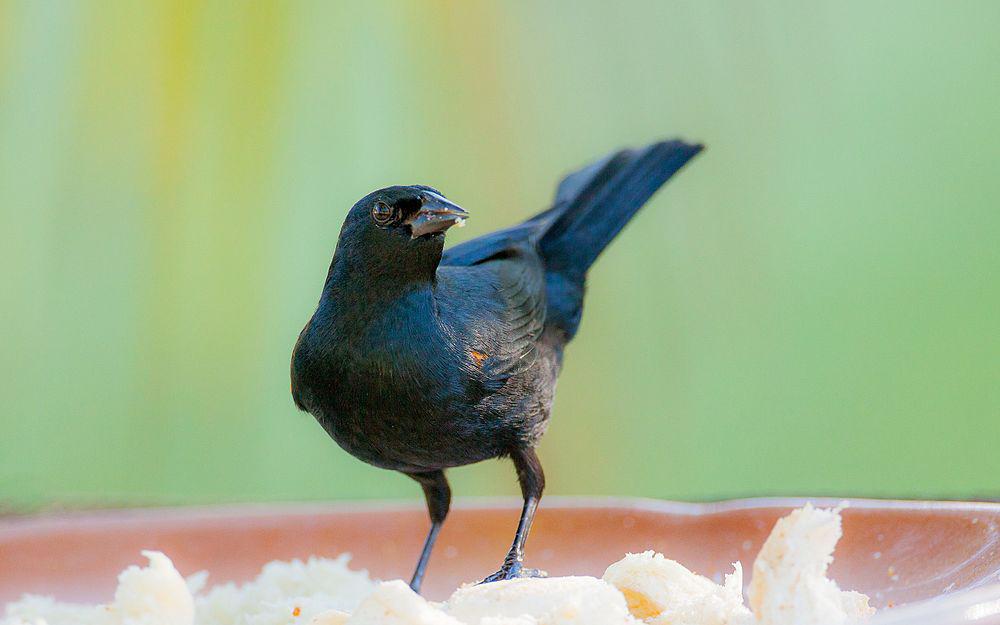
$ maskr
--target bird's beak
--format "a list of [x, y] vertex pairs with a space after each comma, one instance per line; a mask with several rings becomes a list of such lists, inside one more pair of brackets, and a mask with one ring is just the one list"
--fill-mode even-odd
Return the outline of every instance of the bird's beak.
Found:
[[463, 226], [465, 220], [470, 214], [466, 211], [438, 194], [427, 192], [424, 196], [424, 201], [422, 207], [404, 222], [411, 226], [411, 238], [416, 238], [422, 235], [442, 232], [454, 225]]

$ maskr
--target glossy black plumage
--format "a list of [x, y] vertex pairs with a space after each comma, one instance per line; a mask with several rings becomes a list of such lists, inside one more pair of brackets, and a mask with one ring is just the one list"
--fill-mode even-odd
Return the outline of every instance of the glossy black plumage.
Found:
[[466, 213], [428, 186], [401, 186], [379, 190], [358, 201], [345, 221], [316, 312], [299, 336], [292, 358], [292, 393], [297, 406], [311, 413], [344, 450], [373, 465], [406, 473], [423, 485], [433, 525], [411, 585], [418, 589], [434, 539], [448, 509], [450, 493], [442, 470], [507, 455], [514, 461], [525, 498], [525, 508], [512, 550], [493, 580], [528, 574], [520, 565], [523, 544], [545, 481], [533, 449], [546, 429], [564, 348], [579, 328], [587, 269], [651, 195], [702, 148], [679, 141], [669, 141], [613, 154], [563, 179], [550, 209], [521, 224], [444, 250], [444, 229], [462, 220]]

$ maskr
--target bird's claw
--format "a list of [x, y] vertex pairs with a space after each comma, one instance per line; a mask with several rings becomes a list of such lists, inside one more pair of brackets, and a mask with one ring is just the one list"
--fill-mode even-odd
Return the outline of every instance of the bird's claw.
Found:
[[510, 564], [505, 563], [500, 570], [484, 579], [479, 583], [486, 583], [523, 578], [543, 578], [548, 576], [547, 572], [539, 569], [524, 568], [521, 562], [515, 562]]

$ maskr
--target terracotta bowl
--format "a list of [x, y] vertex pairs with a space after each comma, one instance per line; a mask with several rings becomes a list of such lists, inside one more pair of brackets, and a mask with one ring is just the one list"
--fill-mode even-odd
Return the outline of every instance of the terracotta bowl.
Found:
[[[296, 505], [108, 511], [0, 519], [0, 604], [26, 593], [50, 594], [64, 600], [105, 601], [111, 598], [119, 570], [142, 561], [138, 551], [151, 548], [167, 552], [183, 575], [209, 569], [212, 582], [247, 580], [267, 561], [351, 552], [354, 566], [368, 569], [376, 578], [409, 578], [428, 525], [425, 511], [418, 505], [349, 504], [341, 505]], [[579, 574], [599, 575], [625, 553], [657, 549], [702, 574], [719, 579], [739, 560], [747, 571], [776, 519], [806, 501], [797, 499], [767, 499], [698, 504], [637, 500], [581, 500], [548, 498], [540, 511], [528, 547], [527, 564], [547, 570], [552, 575]], [[877, 607], [897, 605], [1000, 582], [1000, 504], [853, 500], [843, 514], [844, 536], [837, 548], [831, 574], [842, 586], [868, 593]], [[479, 579], [495, 570], [509, 545], [519, 512], [517, 502], [459, 504], [447, 521], [430, 566], [424, 592], [432, 598], [443, 598], [463, 582]], [[820, 505], [837, 505], [835, 500], [813, 500]]]

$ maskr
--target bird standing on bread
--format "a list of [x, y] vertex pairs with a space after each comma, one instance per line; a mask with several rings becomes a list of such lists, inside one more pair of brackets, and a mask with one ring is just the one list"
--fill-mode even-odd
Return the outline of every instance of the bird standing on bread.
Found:
[[525, 500], [513, 543], [499, 570], [483, 581], [494, 581], [541, 574], [523, 566], [524, 545], [546, 481], [535, 448], [547, 426], [565, 346], [574, 336], [580, 323], [587, 270], [614, 237], [660, 187], [703, 148], [676, 139], [616, 152], [562, 179], [551, 208], [518, 225], [444, 249], [445, 231], [468, 218], [468, 213], [431, 186], [392, 186], [372, 192], [353, 205], [344, 223], [316, 311], [299, 336], [291, 359], [292, 394], [297, 407], [312, 414], [341, 448], [371, 465], [404, 473], [422, 485], [432, 523], [410, 585], [418, 592], [433, 546], [449, 509], [451, 494], [444, 470], [494, 458], [511, 458]]

